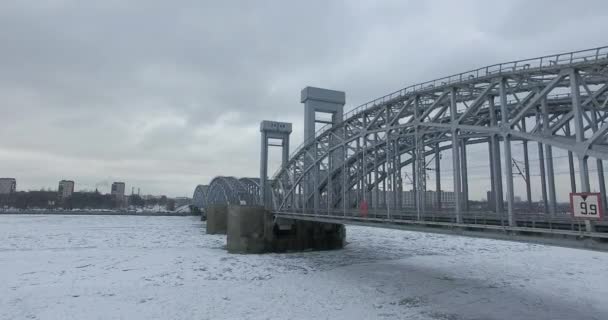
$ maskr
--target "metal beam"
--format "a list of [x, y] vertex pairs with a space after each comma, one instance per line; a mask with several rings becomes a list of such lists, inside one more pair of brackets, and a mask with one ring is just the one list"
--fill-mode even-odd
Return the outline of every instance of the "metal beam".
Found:
[[457, 98], [457, 90], [454, 86], [451, 90], [450, 113], [452, 124], [452, 151], [453, 173], [454, 192], [455, 200], [455, 217], [457, 223], [462, 223], [461, 184], [461, 174], [460, 169], [461, 169], [459, 148], [458, 131], [458, 127], [456, 126], [457, 104], [456, 100]]
[[501, 106], [501, 114], [502, 118], [501, 123], [501, 128], [503, 131], [503, 138], [505, 171], [505, 175], [507, 187], [507, 210], [509, 226], [516, 226], [516, 223], [513, 209], [514, 203], [514, 192], [512, 168], [511, 141], [511, 135], [509, 134], [510, 128], [507, 105], [506, 86], [507, 79], [503, 77], [500, 82], [499, 87]]

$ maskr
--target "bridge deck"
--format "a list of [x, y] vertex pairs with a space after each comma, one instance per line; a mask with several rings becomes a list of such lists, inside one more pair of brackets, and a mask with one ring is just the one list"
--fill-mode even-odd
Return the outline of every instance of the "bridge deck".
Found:
[[517, 221], [517, 226], [508, 226], [503, 219], [494, 215], [480, 215], [476, 213], [467, 214], [463, 219], [464, 223], [458, 223], [451, 221], [447, 214], [439, 213], [416, 220], [416, 216], [406, 213], [390, 215], [392, 216], [370, 214], [365, 217], [354, 214], [349, 215], [337, 214], [311, 214], [299, 212], [276, 212], [275, 216], [279, 219], [296, 219], [331, 223], [348, 224], [433, 233], [461, 235], [465, 236], [529, 242], [570, 247], [580, 247], [608, 251], [608, 221], [602, 220], [595, 223], [596, 232], [586, 232], [584, 222], [567, 217], [545, 217], [541, 215], [535, 215], [536, 219], [532, 219], [530, 215], [521, 215]]

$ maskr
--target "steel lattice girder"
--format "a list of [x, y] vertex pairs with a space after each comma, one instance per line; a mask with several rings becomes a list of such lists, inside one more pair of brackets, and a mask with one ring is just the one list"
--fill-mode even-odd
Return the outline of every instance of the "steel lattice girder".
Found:
[[206, 202], [204, 207], [222, 205], [238, 205], [244, 203], [248, 205], [259, 205], [259, 193], [260, 187], [259, 182], [259, 178], [244, 178], [238, 179], [234, 177], [218, 176], [211, 181], [206, 194]]
[[192, 202], [195, 207], [199, 208], [203, 208], [207, 207], [207, 193], [209, 186], [207, 185], [198, 185], [195, 189]]
[[[304, 199], [304, 207], [314, 194], [330, 196], [327, 189], [331, 185], [332, 207], [339, 205], [340, 193], [350, 189], [371, 172], [378, 173], [384, 165], [390, 166], [380, 174], [373, 184], [365, 187], [370, 189], [402, 167], [411, 163], [411, 159], [404, 161], [394, 161], [416, 149], [415, 137], [423, 136], [419, 150], [427, 150], [442, 142], [442, 150], [450, 149], [453, 136], [465, 140], [467, 144], [486, 142], [493, 136], [515, 140], [534, 141], [574, 152], [578, 156], [608, 159], [608, 147], [605, 140], [608, 127], [605, 121], [608, 116], [608, 48], [600, 48], [584, 52], [540, 58], [540, 63], [534, 66], [521, 61], [492, 66], [425, 84], [410, 87], [367, 104], [346, 115], [342, 123], [323, 130], [312, 143], [301, 146], [292, 156], [288, 164], [277, 172], [272, 183], [274, 208], [280, 210], [285, 209], [296, 196]], [[559, 133], [560, 129], [570, 125], [576, 119], [581, 123], [578, 142], [575, 135]], [[547, 103], [547, 127], [538, 120], [542, 103]], [[342, 150], [344, 158], [336, 168], [332, 163], [330, 155]], [[303, 183], [313, 183], [315, 188], [308, 188], [309, 194], [301, 194]], [[580, 109], [574, 110], [573, 83], [577, 83], [574, 93]], [[525, 121], [536, 123], [526, 129]], [[457, 113], [451, 115], [452, 104]], [[546, 65], [542, 60], [553, 61]]]

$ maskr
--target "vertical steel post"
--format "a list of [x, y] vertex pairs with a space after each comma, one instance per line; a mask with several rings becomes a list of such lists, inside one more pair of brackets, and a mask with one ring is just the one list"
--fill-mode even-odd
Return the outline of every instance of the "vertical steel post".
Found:
[[598, 175], [598, 181], [601, 195], [603, 208], [608, 208], [605, 179], [604, 172], [603, 163], [601, 159], [596, 159], [596, 163]]
[[424, 135], [419, 132], [419, 138], [417, 156], [417, 166], [418, 170], [417, 175], [418, 178], [417, 187], [418, 200], [417, 200], [419, 212], [422, 218], [426, 210], [426, 161], [424, 145], [423, 139]]
[[514, 203], [514, 193], [513, 180], [512, 167], [511, 144], [511, 135], [507, 132], [510, 130], [509, 119], [509, 110], [507, 109], [506, 78], [502, 78], [499, 86], [501, 106], [501, 115], [502, 119], [501, 124], [501, 128], [503, 131], [503, 136], [505, 169], [505, 173], [507, 185], [507, 209], [509, 225], [512, 226], [516, 226], [516, 223], [513, 209]]
[[440, 147], [439, 143], [436, 143], [435, 148], [435, 168], [436, 200], [436, 209], [440, 211], [442, 206], [441, 201], [441, 183], [440, 162]]
[[[552, 146], [548, 144], [545, 144], [546, 163], [547, 173], [548, 194], [549, 212], [552, 216], [556, 214], [556, 210], [557, 204], [556, 200], [555, 181], [553, 161]], [[542, 120], [543, 132], [546, 134], [550, 134], [549, 120], [549, 116], [547, 98], [543, 97], [541, 101]]]
[[378, 163], [378, 159], [379, 147], [377, 146], [378, 142], [378, 135], [376, 132], [374, 135], [374, 143], [376, 146], [373, 157], [374, 161], [374, 172], [373, 170], [374, 178], [374, 197], [372, 197], [371, 201], [373, 205], [375, 215], [376, 214], [379, 208], [380, 202], [380, 197], [379, 190], [380, 186], [379, 179], [379, 171], [380, 169]]
[[[328, 152], [328, 163], [326, 175], [327, 180], [326, 193], [326, 203], [327, 215], [330, 215], [330, 210], [333, 209], [333, 200], [334, 202], [333, 195], [334, 191], [333, 180], [331, 176], [331, 172], [333, 171], [334, 165], [334, 160], [335, 160], [332, 155], [332, 152]], [[333, 139], [333, 137], [330, 137], [330, 147], [331, 147]]]
[[390, 217], [390, 197], [392, 193], [390, 190], [392, 187], [392, 177], [391, 170], [392, 164], [390, 160], [391, 142], [389, 128], [388, 119], [390, 119], [390, 107], [387, 105], [385, 108], [385, 116], [386, 120], [385, 127], [385, 166], [384, 164], [385, 172], [385, 177], [383, 181], [384, 196], [384, 200], [386, 209], [387, 217], [391, 218]]
[[[575, 136], [577, 143], [583, 143], [585, 139], [584, 135], [583, 116], [584, 111], [582, 108], [580, 101], [580, 91], [578, 81], [578, 72], [574, 69], [571, 70], [570, 77], [571, 94], [574, 114]], [[578, 154], [579, 166], [579, 174], [582, 192], [589, 192], [590, 188], [588, 168], [587, 156], [583, 154]]]
[[538, 143], [539, 169], [540, 173], [541, 191], [545, 214], [550, 212], [549, 203], [547, 196], [546, 176], [545, 169], [545, 160], [543, 148], [543, 144], [539, 142]]
[[358, 208], [361, 201], [363, 200], [362, 187], [363, 172], [362, 163], [363, 156], [361, 151], [361, 155], [359, 155], [359, 150], [361, 150], [361, 145], [360, 147], [361, 141], [360, 143], [361, 138], [359, 137], [356, 141], [357, 166], [357, 173], [356, 171], [357, 177], [357, 202], [356, 207]]
[[417, 188], [417, 172], [416, 168], [417, 164], [417, 160], [415, 148], [412, 151], [411, 155], [412, 175], [411, 180], [412, 178], [412, 188], [411, 193], [412, 197], [411, 197], [413, 202], [412, 204], [414, 209], [416, 210], [418, 219], [420, 218], [417, 211], [418, 206], [417, 195], [418, 195]]
[[421, 193], [420, 195], [422, 174], [421, 168], [421, 164], [420, 143], [419, 120], [420, 97], [416, 96], [414, 99], [414, 110], [413, 114], [414, 120], [414, 151], [413, 153], [415, 161], [413, 166], [414, 186], [415, 208], [416, 210], [417, 220], [421, 220], [422, 205], [421, 200]]
[[[526, 187], [526, 197], [529, 211], [532, 212], [532, 199], [531, 190], [530, 171], [528, 141], [524, 139], [522, 143], [524, 159], [524, 166], [525, 164], [524, 172]], [[526, 132], [526, 120], [524, 117], [521, 124], [523, 132]]]
[[363, 143], [362, 164], [362, 180], [361, 178], [362, 183], [361, 188], [362, 186], [362, 197], [363, 201], [367, 202], [369, 200], [367, 194], [368, 183], [367, 178], [367, 136], [366, 138], [367, 133], [364, 133]]
[[460, 168], [461, 170], [459, 147], [457, 120], [456, 116], [457, 114], [457, 89], [455, 87], [451, 88], [450, 103], [450, 113], [452, 128], [452, 150], [454, 190], [456, 222], [458, 223], [462, 223], [461, 188], [461, 175]]
[[[382, 192], [383, 205], [386, 206], [387, 204], [387, 185], [388, 173], [387, 175], [388, 169], [388, 165], [389, 164], [385, 163], [382, 165], [382, 169], [384, 173], [384, 177], [382, 180], [382, 184], [383, 194]], [[385, 146], [386, 149], [389, 146]]]
[[[385, 173], [385, 177], [384, 181], [385, 181], [384, 195], [387, 213], [387, 218], [390, 219], [390, 206], [389, 195], [393, 193], [388, 191], [392, 186], [391, 179], [392, 181], [390, 154], [390, 142], [389, 135], [387, 130], [386, 136], [385, 167], [386, 168]], [[388, 180], [388, 183], [385, 182]], [[388, 119], [388, 113], [387, 116]]]
[[347, 180], [348, 174], [346, 170], [346, 164], [348, 156], [347, 151], [347, 132], [346, 127], [343, 127], [343, 145], [342, 152], [343, 156], [342, 167], [342, 196], [343, 216], [346, 216], [347, 204], [350, 206], [350, 195], [348, 198], [346, 191], [348, 187], [347, 184]]
[[[572, 151], [568, 151], [568, 155], [569, 171], [571, 188], [571, 192], [575, 193], [577, 189], [576, 185], [576, 182], [574, 164], [573, 154]], [[569, 137], [571, 136], [571, 134], [570, 123], [569, 123], [564, 127], [565, 135]]]
[[[291, 195], [291, 208], [299, 208], [300, 206], [298, 202], [296, 202], [296, 198], [298, 195], [297, 190], [299, 189], [293, 185], [294, 189]], [[293, 168], [292, 177], [292, 186], [295, 182], [296, 172], [297, 166], [294, 165]]]
[[[574, 114], [574, 120], [576, 140], [577, 144], [581, 144], [585, 141], [583, 122], [583, 111], [580, 101], [580, 90], [578, 80], [578, 72], [574, 69], [572, 69], [570, 75], [570, 81], [572, 102]], [[579, 174], [581, 185], [581, 192], [590, 192], [590, 187], [588, 167], [587, 156], [584, 154], [578, 154], [579, 166]], [[585, 221], [587, 231], [590, 232], [594, 231], [594, 224], [589, 220]]]
[[392, 163], [393, 171], [392, 169], [393, 191], [393, 207], [394, 209], [398, 209], [398, 195], [399, 185], [400, 183], [398, 177], [398, 170], [399, 166], [398, 155], [399, 154], [397, 138], [396, 137], [393, 141], [393, 148], [394, 152], [392, 158]]
[[490, 195], [487, 200], [488, 202], [488, 207], [491, 211], [496, 212], [496, 194], [495, 183], [494, 152], [494, 148], [492, 143], [493, 139], [493, 136], [490, 136], [488, 140], [488, 150], [489, 160], [490, 178], [491, 182], [490, 191]]
[[414, 108], [413, 113], [414, 121], [414, 146], [413, 157], [415, 160], [412, 167], [413, 171], [413, 176], [414, 184], [413, 189], [415, 201], [415, 205], [417, 220], [421, 220], [421, 213], [420, 188], [420, 182], [421, 176], [420, 165], [420, 142], [418, 121], [419, 105], [419, 96], [416, 96], [414, 100]]
[[313, 210], [314, 214], [318, 214], [320, 209], [320, 201], [319, 184], [320, 168], [320, 164], [318, 161], [318, 143], [314, 143], [314, 169], [312, 170], [313, 176], [313, 186], [312, 190], [313, 194]]
[[416, 167], [418, 160], [416, 157], [416, 149], [415, 147], [413, 151], [412, 149], [412, 191], [411, 195], [412, 201], [412, 208], [417, 211], [416, 212], [416, 216], [418, 216], [418, 172], [416, 171]]
[[[502, 179], [501, 158], [501, 154], [498, 136], [499, 135], [493, 134], [491, 138], [493, 152], [492, 152], [494, 176], [494, 189], [495, 191], [494, 195], [496, 206], [495, 212], [499, 214], [504, 213], [503, 188]], [[489, 96], [488, 102], [489, 106], [491, 126], [496, 128], [498, 125], [498, 121], [496, 115], [495, 105], [493, 96]]]
[[[400, 152], [397, 158], [397, 179], [399, 187], [397, 197], [397, 206], [399, 207], [399, 211], [403, 210], [403, 174], [402, 169], [403, 171], [403, 166], [401, 166], [401, 161], [402, 157]], [[397, 145], [399, 145], [399, 140], [397, 140]]]
[[553, 161], [552, 146], [548, 144], [545, 144], [546, 163], [547, 173], [548, 192], [549, 208], [549, 213], [553, 215], [556, 214], [557, 205], [555, 185], [555, 178]]
[[469, 203], [468, 205], [469, 200], [468, 175], [467, 160], [467, 156], [466, 139], [461, 139], [461, 150], [462, 184], [462, 199], [463, 197], [462, 206], [465, 212], [469, 211]]
[[[398, 151], [398, 153], [396, 156], [396, 165], [397, 171], [396, 173], [397, 177], [396, 179], [398, 188], [397, 191], [397, 209], [398, 207], [401, 211], [403, 207], [403, 198], [402, 200], [403, 190], [402, 170], [401, 161], [401, 155]], [[399, 138], [397, 138], [395, 142], [396, 144], [396, 150], [398, 150], [399, 146]]]

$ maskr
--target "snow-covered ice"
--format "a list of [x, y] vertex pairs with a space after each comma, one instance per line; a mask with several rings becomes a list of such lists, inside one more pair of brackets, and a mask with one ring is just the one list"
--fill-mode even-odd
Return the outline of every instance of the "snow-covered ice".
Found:
[[254, 255], [231, 255], [224, 250], [225, 236], [205, 235], [203, 223], [194, 217], [78, 216], [0, 215], [0, 319], [495, 319], [608, 319], [608, 253], [481, 239], [349, 226], [347, 230], [348, 244], [344, 250], [320, 252]]

